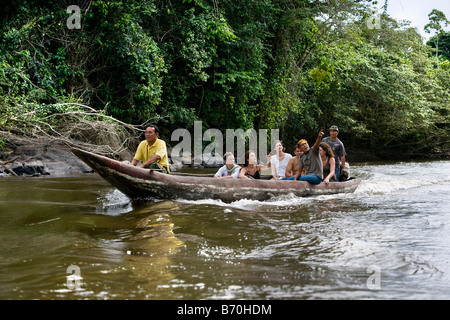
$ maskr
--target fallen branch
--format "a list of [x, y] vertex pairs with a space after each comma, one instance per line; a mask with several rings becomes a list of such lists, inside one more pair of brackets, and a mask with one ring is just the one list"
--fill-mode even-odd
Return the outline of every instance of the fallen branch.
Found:
[[[138, 139], [143, 131], [142, 126], [131, 125], [104, 114], [88, 106], [77, 103], [54, 104], [60, 111], [61, 106], [74, 106], [80, 109], [78, 110], [71, 109], [66, 112], [59, 112], [46, 115], [36, 109], [23, 113], [17, 112], [9, 118], [8, 122], [9, 128], [3, 128], [9, 131], [27, 137], [44, 139], [49, 143], [61, 143], [69, 146], [83, 149], [92, 152], [114, 157], [128, 150], [129, 144], [133, 150], [137, 145]], [[25, 106], [17, 105], [25, 110]]]
[[16, 161], [19, 157], [16, 157], [7, 161], [0, 161], [0, 166], [1, 166], [7, 170], [9, 172], [15, 176], [18, 176], [15, 172], [5, 165], [7, 165], [9, 163]]

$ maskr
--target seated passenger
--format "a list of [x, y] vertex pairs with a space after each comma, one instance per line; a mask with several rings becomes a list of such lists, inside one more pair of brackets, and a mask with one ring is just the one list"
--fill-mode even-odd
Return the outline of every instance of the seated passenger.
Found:
[[285, 150], [283, 146], [281, 141], [277, 141], [275, 145], [275, 150], [274, 150], [276, 154], [271, 156], [270, 160], [269, 167], [271, 167], [272, 175], [273, 179], [281, 179], [285, 177], [286, 168], [289, 161], [292, 157], [289, 153], [285, 153], [284, 150]]
[[293, 180], [298, 170], [298, 165], [300, 156], [303, 154], [298, 145], [297, 145], [294, 151], [295, 156], [290, 159], [287, 165], [285, 172], [285, 177], [281, 179], [283, 180]]
[[322, 161], [323, 167], [323, 178], [324, 176], [323, 182], [328, 186], [330, 181], [336, 181], [335, 170], [335, 159], [334, 154], [331, 148], [331, 146], [324, 142], [319, 143], [319, 153]]
[[[159, 139], [159, 128], [155, 125], [150, 125], [146, 128], [145, 135], [145, 140], [140, 143], [137, 150], [135, 155], [131, 162], [131, 165], [136, 166], [143, 168], [147, 167], [152, 169], [156, 169], [160, 170], [165, 173], [170, 173], [166, 144], [163, 140]], [[142, 164], [137, 164], [142, 160]]]
[[233, 154], [229, 152], [227, 152], [224, 156], [225, 165], [220, 168], [214, 176], [214, 178], [230, 178], [237, 179], [239, 176], [240, 168], [241, 167], [235, 164], [235, 159]]
[[[319, 133], [314, 145], [310, 149], [308, 142], [304, 139], [300, 140], [298, 143], [303, 154], [300, 158], [299, 163], [299, 171], [296, 173], [295, 180], [306, 181], [312, 184], [320, 184], [323, 179], [323, 166], [322, 161], [319, 154], [319, 144], [324, 133], [322, 129]], [[305, 168], [305, 175], [300, 175], [302, 174], [301, 169]]]
[[268, 168], [267, 166], [263, 165], [257, 165], [257, 159], [256, 155], [253, 151], [249, 150], [245, 153], [245, 161], [244, 165], [240, 170], [239, 178], [242, 179], [260, 179], [261, 177], [261, 169], [264, 168]]

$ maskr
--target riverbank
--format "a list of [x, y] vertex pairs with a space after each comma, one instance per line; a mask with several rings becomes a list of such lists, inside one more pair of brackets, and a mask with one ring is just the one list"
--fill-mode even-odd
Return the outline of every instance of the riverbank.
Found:
[[87, 173], [92, 171], [89, 167], [76, 157], [73, 154], [68, 146], [64, 145], [53, 145], [39, 144], [37, 145], [29, 145], [19, 146], [13, 150], [0, 152], [0, 160], [2, 165], [0, 167], [0, 176], [18, 176], [63, 175], [67, 175], [77, 173]]
[[[13, 176], [30, 176], [53, 175], [58, 176], [82, 173], [91, 173], [94, 171], [71, 152], [70, 147], [64, 144], [34, 144], [30, 145], [19, 146], [13, 150], [5, 151], [0, 151], [0, 177]], [[222, 165], [208, 164], [208, 155], [203, 155], [203, 159], [202, 164], [196, 165], [184, 165], [181, 163], [170, 163], [171, 171], [176, 171], [187, 167], [192, 168], [216, 168]], [[132, 157], [132, 152], [124, 152], [125, 156], [119, 157], [121, 161], [126, 160], [131, 161]]]
[[[82, 173], [91, 173], [94, 171], [71, 152], [70, 147], [64, 143], [46, 142], [39, 139], [31, 139], [29, 143], [14, 146], [0, 151], [0, 177], [13, 176], [23, 176], [34, 177], [44, 175], [50, 175], [59, 176]], [[122, 161], [126, 160], [131, 161], [133, 154], [130, 150], [124, 150], [118, 156], [118, 160]], [[204, 154], [202, 164], [195, 166], [196, 168], [217, 167], [217, 165], [208, 165], [208, 156]], [[171, 171], [179, 170], [186, 167], [181, 163], [170, 163]]]

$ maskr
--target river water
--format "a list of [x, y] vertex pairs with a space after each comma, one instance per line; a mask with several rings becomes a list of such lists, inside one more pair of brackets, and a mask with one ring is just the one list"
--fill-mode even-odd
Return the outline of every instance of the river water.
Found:
[[450, 299], [450, 161], [431, 162], [361, 163], [352, 165], [352, 175], [364, 179], [354, 194], [346, 194], [302, 198], [289, 195], [265, 202], [242, 200], [229, 204], [205, 199], [201, 201], [157, 201], [133, 202], [94, 173], [76, 176], [27, 178], [13, 177], [0, 179], [0, 299], [291, 299]]

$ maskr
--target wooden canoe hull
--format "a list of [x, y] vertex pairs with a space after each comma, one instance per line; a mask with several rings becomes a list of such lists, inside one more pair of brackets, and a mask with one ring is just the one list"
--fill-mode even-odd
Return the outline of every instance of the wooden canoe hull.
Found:
[[149, 169], [140, 168], [89, 152], [73, 148], [72, 152], [112, 185], [132, 199], [152, 198], [161, 199], [186, 199], [190, 200], [209, 199], [219, 199], [225, 202], [231, 202], [242, 199], [259, 200], [267, 200], [271, 198], [292, 193], [297, 196], [323, 195], [341, 193], [351, 193], [355, 191], [361, 180], [355, 179], [344, 182], [333, 182], [326, 186], [322, 183], [316, 186], [304, 181], [266, 180], [220, 179], [209, 177], [169, 174], [165, 174]]

